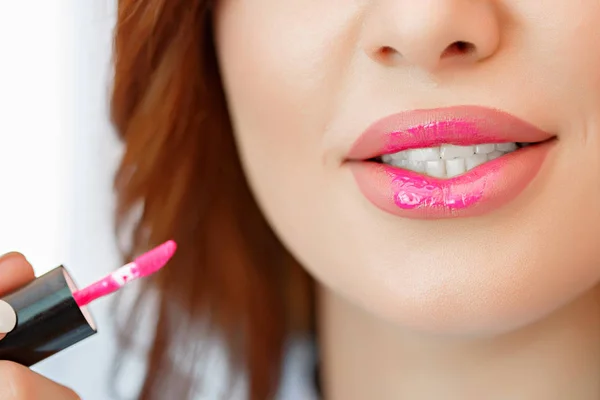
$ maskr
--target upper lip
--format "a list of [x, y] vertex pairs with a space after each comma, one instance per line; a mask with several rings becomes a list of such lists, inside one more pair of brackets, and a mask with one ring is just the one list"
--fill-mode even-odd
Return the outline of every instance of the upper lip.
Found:
[[545, 141], [555, 136], [538, 128], [531, 124], [503, 111], [479, 106], [457, 106], [446, 108], [417, 110], [404, 112], [385, 117], [371, 125], [357, 140], [349, 152], [347, 158], [351, 160], [364, 160], [409, 149], [439, 146], [443, 144], [468, 145], [491, 143], [514, 142], [529, 143]]

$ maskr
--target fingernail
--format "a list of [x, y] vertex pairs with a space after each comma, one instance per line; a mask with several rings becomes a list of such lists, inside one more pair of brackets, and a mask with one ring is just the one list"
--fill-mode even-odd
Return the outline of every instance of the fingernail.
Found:
[[0, 300], [0, 333], [7, 333], [11, 332], [14, 328], [17, 321], [16, 314], [14, 310], [11, 305], [6, 302], [7, 301]]

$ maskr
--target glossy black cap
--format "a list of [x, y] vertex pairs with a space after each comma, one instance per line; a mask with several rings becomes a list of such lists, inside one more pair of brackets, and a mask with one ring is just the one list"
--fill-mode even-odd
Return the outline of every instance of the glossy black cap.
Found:
[[0, 360], [12, 361], [29, 367], [91, 336], [96, 333], [95, 324], [87, 311], [76, 304], [72, 294], [77, 289], [65, 268], [61, 266], [52, 270], [36, 279], [24, 287], [2, 298], [14, 308], [18, 320], [15, 328], [0, 341]]

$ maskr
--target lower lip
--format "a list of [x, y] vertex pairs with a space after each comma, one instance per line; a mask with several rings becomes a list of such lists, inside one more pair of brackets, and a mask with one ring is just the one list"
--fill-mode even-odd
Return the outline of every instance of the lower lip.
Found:
[[448, 179], [435, 178], [384, 164], [364, 161], [352, 161], [348, 164], [363, 195], [377, 207], [392, 214], [406, 218], [423, 219], [436, 219], [477, 216], [494, 210], [503, 206], [518, 196], [538, 174], [553, 142], [552, 141], [520, 149], [483, 164], [462, 175]]

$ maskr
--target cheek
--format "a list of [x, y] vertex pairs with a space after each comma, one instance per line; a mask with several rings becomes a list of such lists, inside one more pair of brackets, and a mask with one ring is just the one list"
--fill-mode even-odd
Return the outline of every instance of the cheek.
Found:
[[[383, 215], [371, 207], [359, 192], [349, 172], [331, 166], [324, 157], [326, 132], [337, 116], [348, 82], [344, 72], [351, 61], [356, 32], [356, 11], [346, 0], [220, 0], [215, 14], [218, 55], [230, 111], [241, 156], [250, 184], [269, 221], [294, 254], [320, 281], [371, 312], [396, 323], [429, 331], [461, 333], [499, 332], [536, 321], [577, 296], [597, 282], [600, 274], [600, 184], [598, 120], [561, 128], [570, 133], [554, 162], [555, 168], [530, 191], [540, 193], [528, 204], [516, 202], [510, 209], [480, 220], [424, 225]], [[540, 93], [540, 97], [560, 100], [548, 102], [567, 126], [582, 109], [589, 111], [600, 106], [600, 51], [593, 51], [598, 30], [592, 17], [583, 20], [571, 3], [555, 0], [552, 15], [526, 37], [527, 56], [519, 61], [519, 55], [510, 58], [519, 64], [514, 81], [522, 80], [527, 93]], [[532, 2], [513, 2], [521, 7], [530, 7], [531, 19], [541, 14]], [[356, 115], [371, 105], [357, 102]], [[496, 103], [501, 96], [495, 92], [488, 103]], [[527, 16], [529, 10], [516, 10], [516, 14]], [[525, 95], [517, 101], [530, 103]], [[362, 82], [354, 82], [353, 88], [360, 88]], [[562, 35], [552, 33], [561, 26]], [[548, 116], [547, 110], [540, 110], [539, 115]], [[512, 92], [503, 98], [513, 99]], [[568, 26], [568, 20], [579, 22]]]
[[[340, 72], [349, 62], [356, 20], [353, 16], [357, 10], [347, 6], [347, 0], [317, 1], [295, 0], [220, 0], [215, 11], [215, 32], [219, 63], [237, 143], [246, 174], [257, 200], [276, 229], [284, 236], [286, 232], [304, 232], [316, 230], [307, 222], [313, 219], [319, 200], [318, 194], [329, 178], [323, 169], [324, 139], [344, 78]], [[302, 236], [291, 239], [295, 248], [306, 239]], [[326, 19], [318, 17], [323, 15], [329, 15]]]
[[[307, 164], [313, 162], [321, 147], [322, 135], [330, 118], [343, 77], [339, 73], [348, 62], [348, 48], [352, 46], [353, 8], [339, 6], [344, 0], [322, 1], [293, 0], [287, 1], [265, 0], [221, 0], [215, 12], [216, 40], [221, 71], [238, 142], [244, 159], [252, 161], [246, 163], [250, 169], [255, 162], [271, 163], [282, 162], [281, 169], [288, 165], [298, 165], [297, 159]], [[327, 19], [317, 17], [321, 15], [329, 15]]]

